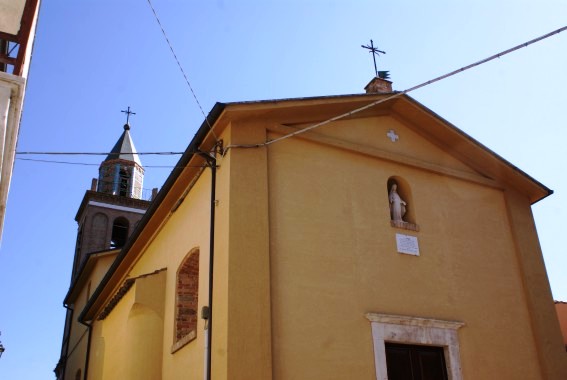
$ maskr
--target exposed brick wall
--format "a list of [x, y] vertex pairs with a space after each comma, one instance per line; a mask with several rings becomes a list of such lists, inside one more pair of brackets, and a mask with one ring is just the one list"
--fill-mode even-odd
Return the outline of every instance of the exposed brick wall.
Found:
[[369, 82], [365, 88], [367, 94], [368, 93], [391, 93], [392, 91], [392, 82], [378, 77], [375, 77]]
[[196, 332], [198, 313], [198, 294], [199, 272], [199, 249], [194, 249], [189, 254], [181, 265], [177, 274], [176, 293], [176, 317], [175, 324], [176, 342], [195, 332], [191, 335], [196, 336]]

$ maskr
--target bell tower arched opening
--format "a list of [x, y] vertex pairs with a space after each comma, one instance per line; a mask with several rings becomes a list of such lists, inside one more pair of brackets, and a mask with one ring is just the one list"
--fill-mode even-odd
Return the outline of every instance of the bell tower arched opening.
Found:
[[112, 228], [112, 232], [110, 244], [111, 249], [119, 248], [123, 247], [126, 242], [128, 236], [129, 224], [128, 220], [123, 217], [119, 217], [114, 220]]

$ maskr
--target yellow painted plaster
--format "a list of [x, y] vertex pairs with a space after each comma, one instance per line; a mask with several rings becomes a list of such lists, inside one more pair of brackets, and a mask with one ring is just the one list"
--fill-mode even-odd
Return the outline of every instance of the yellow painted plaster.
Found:
[[[516, 260], [516, 246], [508, 217], [508, 205], [501, 190], [477, 184], [296, 139], [289, 139], [268, 148], [269, 168], [270, 244], [274, 373], [275, 378], [370, 378], [374, 375], [372, 339], [365, 313], [374, 312], [463, 321], [467, 325], [459, 331], [464, 378], [501, 379], [539, 379], [542, 364], [535, 360], [540, 349], [534, 339], [529, 314], [533, 312], [524, 292], [522, 274]], [[420, 233], [390, 227], [386, 182], [392, 176], [399, 176], [409, 183], [413, 197], [408, 207], [413, 207]], [[396, 232], [418, 237], [421, 255], [417, 257], [397, 253], [395, 239]], [[443, 155], [437, 148], [424, 143], [419, 154], [422, 160], [438, 161]], [[358, 121], [353, 121], [342, 128], [356, 129]], [[376, 136], [370, 133], [364, 141], [370, 144]], [[408, 148], [400, 144], [396, 150]], [[524, 206], [530, 207], [526, 198]], [[357, 132], [364, 138], [364, 131]]]
[[[477, 162], [490, 154], [463, 137], [462, 146], [474, 155], [454, 157], [455, 146], [443, 146], [459, 139], [457, 131], [446, 139], [435, 139], [433, 135], [448, 128], [441, 122], [433, 126], [434, 120], [407, 100], [398, 101], [395, 118], [386, 116], [390, 106], [385, 104], [349, 119], [316, 130], [319, 138], [293, 138], [261, 148], [233, 148], [217, 161], [212, 367], [213, 379], [375, 379], [372, 335], [366, 313], [394, 314], [464, 322], [458, 333], [464, 379], [558, 379], [566, 373], [551, 335], [557, 332], [546, 306], [550, 294], [529, 207], [530, 201], [545, 196], [545, 188], [491, 156], [486, 162]], [[143, 294], [138, 281], [105, 320], [94, 322], [92, 357], [105, 358], [92, 365], [94, 379], [140, 378], [134, 367], [121, 361], [139, 342], [142, 329], [153, 328], [150, 339], [161, 359], [150, 363], [142, 372], [161, 379], [201, 378], [204, 372], [205, 322], [199, 318], [196, 339], [172, 354], [177, 269], [190, 249], [200, 249], [199, 308], [207, 304], [208, 284], [211, 170], [190, 167], [204, 164], [196, 155], [174, 184], [91, 310], [98, 313], [125, 280], [164, 269], [163, 305], [158, 307], [137, 301], [137, 294]], [[228, 106], [214, 126], [226, 146], [233, 144], [258, 144], [285, 133], [284, 129], [296, 128], [370, 101], [366, 97], [354, 98], [305, 100]], [[420, 232], [393, 228], [390, 223], [386, 183], [394, 175], [409, 186], [407, 202]], [[420, 257], [399, 254], [396, 248], [395, 233], [418, 237]], [[392, 143], [385, 134], [393, 128], [401, 140]], [[419, 131], [419, 120], [427, 121], [427, 131]], [[155, 305], [157, 294], [145, 297]], [[401, 114], [412, 111], [411, 122]]]

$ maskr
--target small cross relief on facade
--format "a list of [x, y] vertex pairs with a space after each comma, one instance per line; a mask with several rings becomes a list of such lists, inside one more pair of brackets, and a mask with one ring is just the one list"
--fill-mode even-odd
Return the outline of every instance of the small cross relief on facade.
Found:
[[399, 137], [394, 130], [389, 130], [387, 134], [385, 135], [393, 142], [397, 142], [395, 141], [399, 140]]

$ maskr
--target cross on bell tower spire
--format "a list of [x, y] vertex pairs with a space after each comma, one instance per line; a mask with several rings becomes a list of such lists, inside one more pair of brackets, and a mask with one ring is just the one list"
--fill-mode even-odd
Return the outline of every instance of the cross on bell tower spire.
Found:
[[131, 111], [130, 108], [130, 106], [129, 105], [126, 111], [123, 110], [120, 112], [128, 114], [127, 115], [127, 118], [126, 125], [129, 125], [129, 119], [130, 115], [136, 115], [136, 113]]
[[97, 191], [104, 193], [129, 198], [142, 199], [142, 190], [144, 170], [130, 134], [129, 117], [136, 114], [128, 107], [126, 111], [120, 111], [127, 115], [127, 120], [123, 127], [124, 131], [104, 161], [100, 165]]

